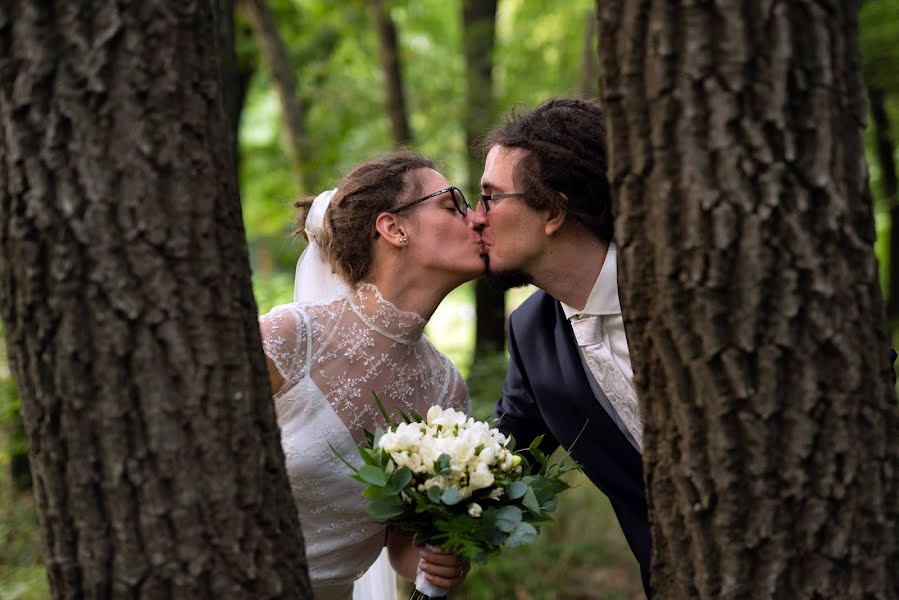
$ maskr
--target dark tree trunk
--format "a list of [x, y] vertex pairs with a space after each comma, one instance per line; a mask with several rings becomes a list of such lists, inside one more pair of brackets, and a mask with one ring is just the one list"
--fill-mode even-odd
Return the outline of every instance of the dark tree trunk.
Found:
[[[234, 62], [234, 67], [232, 79], [233, 83], [231, 87], [232, 92], [226, 100], [226, 111], [230, 125], [232, 137], [231, 141], [233, 154], [235, 162], [235, 171], [240, 185], [240, 166], [241, 158], [239, 136], [242, 114], [250, 84], [256, 68], [257, 59], [255, 52], [235, 53]], [[253, 34], [247, 20], [239, 19], [244, 24], [238, 28], [235, 35], [235, 40], [242, 38], [250, 38]]]
[[13, 374], [19, 384], [49, 579], [54, 598], [311, 598], [299, 522], [288, 484], [259, 333], [225, 110], [231, 41], [220, 35], [234, 10], [219, 0], [173, 0], [154, 3], [13, 1], [0, 10], [0, 269], [0, 302]]
[[899, 183], [897, 183], [897, 171], [893, 155], [894, 147], [891, 135], [891, 126], [884, 102], [884, 94], [879, 88], [872, 86], [869, 90], [869, 101], [876, 139], [875, 150], [881, 173], [883, 193], [890, 209], [891, 225], [890, 244], [888, 302], [887, 313], [889, 323], [894, 327], [899, 323], [899, 196]]
[[598, 88], [599, 79], [598, 70], [598, 47], [596, 34], [597, 28], [597, 16], [594, 10], [587, 14], [583, 36], [582, 59], [579, 88], [581, 96], [586, 97], [597, 97], [599, 89]]
[[640, 0], [599, 0], [603, 83], [620, 261], [620, 294], [644, 421], [645, 463], [653, 537], [652, 584], [657, 598], [896, 598], [899, 593], [899, 416], [889, 374], [883, 305], [877, 279], [871, 199], [867, 191], [863, 138], [865, 100], [859, 71], [857, 2], [695, 3], [688, 5]]
[[272, 81], [280, 100], [283, 125], [284, 139], [291, 166], [302, 194], [314, 189], [305, 165], [309, 157], [309, 146], [303, 109], [298, 97], [296, 77], [290, 60], [288, 51], [278, 30], [277, 21], [266, 0], [238, 0], [238, 7], [251, 24], [262, 56], [269, 69]]
[[385, 107], [390, 119], [393, 142], [397, 146], [402, 146], [410, 144], [412, 140], [412, 133], [408, 121], [406, 103], [403, 89], [401, 64], [399, 58], [396, 27], [388, 12], [383, 0], [370, 0], [370, 6], [373, 14], [379, 41], [379, 52], [385, 88]]
[[[468, 161], [467, 165], [469, 185], [473, 198], [479, 191], [479, 183], [483, 168], [483, 155], [478, 149], [479, 140], [494, 124], [495, 115], [492, 74], [497, 0], [463, 0], [463, 35], [466, 64], [466, 101], [465, 128]], [[475, 281], [476, 317], [475, 358], [491, 353], [503, 351], [505, 343], [505, 294], [493, 288], [482, 278]]]

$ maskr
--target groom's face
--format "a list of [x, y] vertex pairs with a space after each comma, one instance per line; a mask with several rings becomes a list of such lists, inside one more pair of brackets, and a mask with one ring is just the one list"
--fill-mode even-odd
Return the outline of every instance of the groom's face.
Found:
[[[494, 146], [487, 155], [484, 172], [481, 181], [481, 198], [474, 216], [474, 223], [481, 233], [489, 277], [498, 288], [507, 289], [531, 283], [532, 277], [531, 269], [543, 252], [546, 235], [544, 228], [546, 215], [529, 207], [520, 195], [521, 190], [516, 184], [514, 175], [516, 166], [526, 154], [524, 149]], [[489, 196], [511, 194], [513, 195], [490, 200]]]

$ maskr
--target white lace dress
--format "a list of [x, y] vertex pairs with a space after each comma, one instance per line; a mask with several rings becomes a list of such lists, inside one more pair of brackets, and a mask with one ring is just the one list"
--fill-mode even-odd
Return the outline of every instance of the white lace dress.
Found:
[[364, 439], [364, 430], [372, 431], [383, 423], [371, 393], [375, 390], [391, 414], [398, 408], [424, 413], [434, 404], [469, 411], [468, 393], [457, 368], [422, 335], [426, 320], [414, 313], [402, 312], [384, 298], [373, 284], [364, 284], [342, 298], [323, 304], [291, 304], [279, 306], [260, 319], [264, 349], [284, 379], [284, 384], [274, 397], [289, 478], [300, 516], [313, 587], [318, 600], [344, 600], [352, 597], [352, 583], [374, 562], [385, 542], [385, 528], [368, 517], [360, 483], [351, 479], [351, 472], [334, 453], [334, 450], [356, 466], [362, 463], [355, 446]]

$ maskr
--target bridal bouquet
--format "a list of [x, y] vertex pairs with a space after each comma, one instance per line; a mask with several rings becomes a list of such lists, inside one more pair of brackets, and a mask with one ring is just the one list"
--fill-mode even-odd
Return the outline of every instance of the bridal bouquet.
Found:
[[[558, 494], [570, 486], [560, 476], [578, 466], [571, 461], [551, 464], [538, 448], [539, 438], [526, 450], [533, 464], [520, 452], [514, 452], [514, 441], [487, 423], [473, 419], [451, 408], [431, 407], [424, 418], [413, 411], [410, 416], [400, 412], [404, 422], [398, 423], [390, 419], [376, 394], [375, 399], [388, 425], [387, 432], [378, 430], [358, 449], [365, 464], [354, 470], [354, 478], [367, 485], [362, 492], [369, 501], [368, 511], [376, 520], [415, 534], [420, 543], [439, 545], [443, 551], [456, 554], [469, 560], [485, 561], [488, 554], [504, 546], [513, 547], [534, 542], [539, 526], [551, 520], [548, 514], [556, 509]], [[420, 571], [412, 598], [445, 596], [448, 591], [431, 585]]]

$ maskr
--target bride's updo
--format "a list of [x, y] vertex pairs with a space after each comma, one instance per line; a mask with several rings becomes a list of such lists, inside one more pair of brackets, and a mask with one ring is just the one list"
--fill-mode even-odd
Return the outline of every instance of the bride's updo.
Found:
[[[349, 284], [354, 285], [363, 280], [370, 272], [373, 260], [372, 246], [375, 238], [375, 220], [380, 213], [388, 211], [420, 193], [423, 184], [415, 171], [425, 168], [435, 168], [431, 161], [415, 153], [402, 151], [383, 155], [360, 164], [347, 174], [340, 183], [325, 215], [324, 224], [318, 242], [335, 272]], [[303, 234], [306, 217], [313, 198], [307, 198], [295, 202], [299, 210], [296, 233]]]

